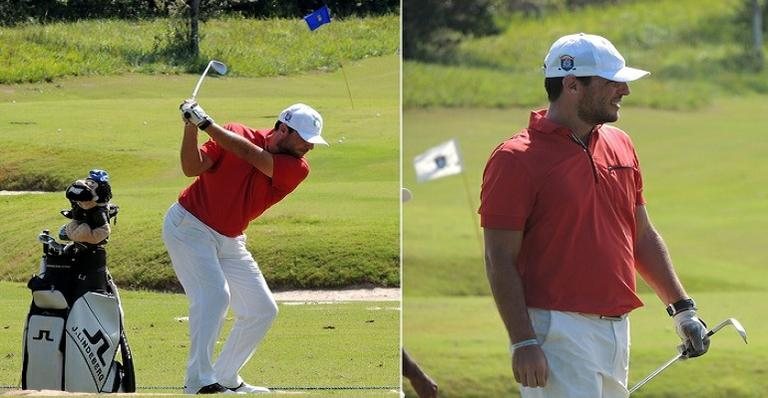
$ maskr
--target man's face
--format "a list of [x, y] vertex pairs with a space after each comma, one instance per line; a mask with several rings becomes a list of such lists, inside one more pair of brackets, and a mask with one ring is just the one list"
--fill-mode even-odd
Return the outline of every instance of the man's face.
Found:
[[276, 143], [278, 153], [285, 153], [294, 156], [298, 158], [303, 157], [306, 153], [314, 148], [314, 144], [305, 141], [295, 130], [289, 128], [284, 124], [280, 126], [285, 129], [282, 137], [283, 138]]
[[588, 85], [582, 86], [583, 90], [578, 103], [577, 113], [580, 119], [587, 123], [594, 125], [610, 122], [614, 122], [618, 120], [619, 116], [620, 103], [623, 96], [631, 94], [628, 85], [626, 82], [617, 82], [594, 76]]

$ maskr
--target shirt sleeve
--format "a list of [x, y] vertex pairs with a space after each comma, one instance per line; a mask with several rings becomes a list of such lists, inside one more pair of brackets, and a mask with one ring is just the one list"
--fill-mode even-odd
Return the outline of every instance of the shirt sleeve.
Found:
[[307, 176], [309, 172], [309, 166], [305, 159], [301, 158], [297, 158], [290, 155], [276, 154], [273, 157], [273, 165], [272, 186], [285, 194], [289, 193], [295, 189]]
[[220, 157], [222, 152], [222, 148], [212, 139], [208, 139], [201, 147], [201, 151], [209, 158], [215, 163], [217, 162]]
[[481, 217], [481, 224], [483, 228], [512, 230], [523, 230], [527, 219], [532, 209], [535, 197], [535, 192], [531, 177], [528, 171], [515, 157], [513, 153], [497, 148], [491, 156], [484, 171], [481, 192], [481, 204], [478, 212]]

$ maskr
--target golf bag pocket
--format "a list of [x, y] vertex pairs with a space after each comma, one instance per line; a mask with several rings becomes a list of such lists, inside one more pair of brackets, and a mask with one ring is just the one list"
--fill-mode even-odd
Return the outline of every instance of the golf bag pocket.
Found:
[[32, 292], [33, 300], [34, 305], [40, 309], [55, 309], [60, 310], [69, 308], [65, 295], [60, 290], [56, 290], [56, 287], [51, 283], [36, 275], [30, 279], [27, 285]]
[[119, 384], [120, 367], [113, 364], [120, 341], [121, 327], [120, 312], [116, 296], [94, 292], [87, 292], [75, 301], [66, 321], [65, 333], [64, 390], [72, 392], [114, 392]]
[[34, 311], [40, 311], [33, 306], [33, 311], [28, 317], [23, 340], [24, 352], [22, 375], [22, 388], [40, 390], [44, 389], [55, 390], [60, 390], [62, 386], [63, 364], [62, 340], [65, 318], [63, 312], [60, 316], [54, 315], [34, 314]]
[[64, 296], [60, 291], [56, 290], [47, 290], [43, 291], [33, 291], [33, 301], [36, 306], [43, 309], [65, 309], [69, 307]]

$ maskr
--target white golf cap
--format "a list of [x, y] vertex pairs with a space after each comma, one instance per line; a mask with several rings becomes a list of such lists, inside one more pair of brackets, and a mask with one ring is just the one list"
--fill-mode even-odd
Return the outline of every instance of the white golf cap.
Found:
[[600, 36], [582, 33], [563, 36], [554, 42], [545, 58], [544, 67], [545, 77], [563, 77], [569, 75], [580, 77], [585, 76], [598, 76], [612, 81], [623, 82], [628, 82], [636, 80], [650, 74], [650, 72], [626, 66], [625, 60], [610, 41]]
[[313, 144], [320, 144], [328, 146], [328, 143], [321, 137], [321, 133], [323, 125], [323, 120], [321, 115], [313, 108], [303, 103], [298, 103], [290, 106], [281, 112], [279, 116], [279, 121], [286, 124], [291, 128], [297, 131], [300, 136], [306, 141]]

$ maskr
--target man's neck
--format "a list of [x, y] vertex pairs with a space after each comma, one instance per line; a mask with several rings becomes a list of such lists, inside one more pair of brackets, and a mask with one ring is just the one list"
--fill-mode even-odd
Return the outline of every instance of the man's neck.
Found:
[[550, 104], [546, 114], [546, 119], [570, 129], [574, 136], [582, 142], [586, 144], [590, 134], [593, 130], [595, 126], [584, 122], [573, 112], [567, 112], [554, 104]]

